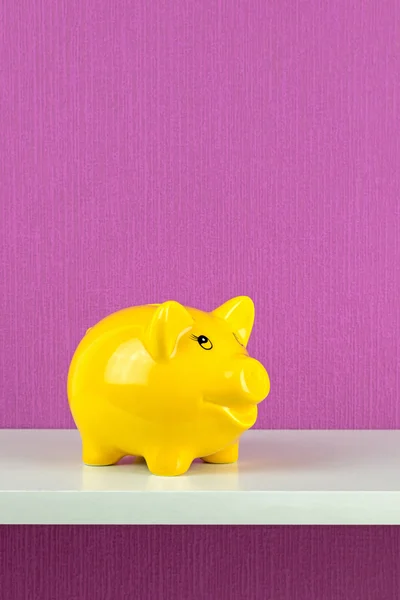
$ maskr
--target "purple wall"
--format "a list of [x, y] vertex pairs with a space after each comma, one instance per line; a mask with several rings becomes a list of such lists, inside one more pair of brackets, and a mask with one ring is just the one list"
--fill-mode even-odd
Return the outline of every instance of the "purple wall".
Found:
[[[176, 299], [208, 310], [235, 294], [250, 294], [256, 302], [257, 319], [250, 350], [265, 363], [271, 375], [272, 393], [260, 412], [258, 427], [398, 428], [400, 424], [399, 396], [400, 200], [400, 7], [397, 0], [380, 2], [357, 0], [209, 0], [2, 0], [0, 16], [0, 427], [72, 427], [65, 396], [65, 377], [72, 351], [86, 328], [111, 311], [131, 304]], [[400, 597], [399, 530], [357, 529], [138, 529], [2, 528], [0, 548], [7, 599], [89, 598], [118, 600], [136, 585], [140, 599], [262, 600], [333, 599], [391, 600]]]
[[366, 3], [362, 0], [317, 1], [275, 0], [163, 0], [5, 0], [1, 3], [0, 136], [0, 254], [1, 260], [0, 337], [0, 427], [72, 427], [65, 396], [65, 377], [72, 351], [87, 327], [111, 311], [133, 304], [176, 299], [208, 310], [233, 295], [247, 293], [256, 301], [257, 319], [250, 350], [268, 366], [273, 384], [270, 398], [261, 411], [258, 427], [387, 428], [400, 426], [399, 394], [400, 200], [400, 75], [400, 12], [398, 0]]
[[77, 527], [73, 529], [64, 527], [11, 527], [0, 530], [1, 597], [5, 600], [259, 600], [399, 600], [400, 529], [380, 527], [317, 528], [223, 527], [161, 527]]

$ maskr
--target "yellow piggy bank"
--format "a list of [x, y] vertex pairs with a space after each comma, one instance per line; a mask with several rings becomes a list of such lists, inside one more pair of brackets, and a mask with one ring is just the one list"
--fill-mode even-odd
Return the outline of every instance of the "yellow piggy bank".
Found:
[[211, 463], [232, 463], [238, 459], [238, 441], [241, 434], [256, 422], [258, 405], [269, 393], [270, 385], [268, 374], [260, 363], [249, 356], [246, 347], [254, 323], [254, 305], [250, 298], [242, 296], [232, 299], [209, 313], [184, 306], [175, 301], [128, 308], [110, 315], [88, 330], [75, 352], [68, 373], [68, 398], [71, 411], [82, 440], [82, 457], [85, 465], [102, 466], [114, 464], [127, 454], [144, 458], [150, 471], [156, 475], [173, 476], [185, 473], [195, 458]]

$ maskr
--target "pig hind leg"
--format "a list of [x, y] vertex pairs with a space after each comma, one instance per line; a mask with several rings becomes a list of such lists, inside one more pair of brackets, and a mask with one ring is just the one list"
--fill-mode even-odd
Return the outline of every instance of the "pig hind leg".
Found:
[[111, 448], [105, 448], [87, 440], [84, 440], [82, 444], [82, 457], [83, 463], [89, 466], [108, 466], [117, 463], [124, 455], [118, 450]]

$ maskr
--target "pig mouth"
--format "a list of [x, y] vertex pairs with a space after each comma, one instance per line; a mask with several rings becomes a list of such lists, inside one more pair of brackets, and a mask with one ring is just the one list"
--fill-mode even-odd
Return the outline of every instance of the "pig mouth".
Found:
[[256, 405], [248, 403], [230, 403], [226, 401], [223, 402], [219, 399], [208, 397], [204, 399], [204, 403], [211, 406], [220, 413], [222, 413], [231, 420], [242, 427], [250, 427], [254, 424], [257, 417], [258, 410]]

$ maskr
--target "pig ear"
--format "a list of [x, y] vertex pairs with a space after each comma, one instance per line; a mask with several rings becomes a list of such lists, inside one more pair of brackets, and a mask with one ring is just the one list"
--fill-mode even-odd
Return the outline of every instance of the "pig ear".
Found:
[[253, 327], [255, 313], [253, 300], [246, 296], [239, 296], [234, 298], [233, 298], [217, 308], [212, 313], [213, 315], [226, 321], [230, 326], [232, 330], [237, 336], [242, 344], [246, 347]]
[[154, 360], [166, 360], [172, 356], [176, 347], [179, 338], [190, 329], [193, 323], [193, 319], [185, 307], [174, 301], [168, 301], [161, 304], [157, 307], [147, 328], [144, 335], [144, 345]]

